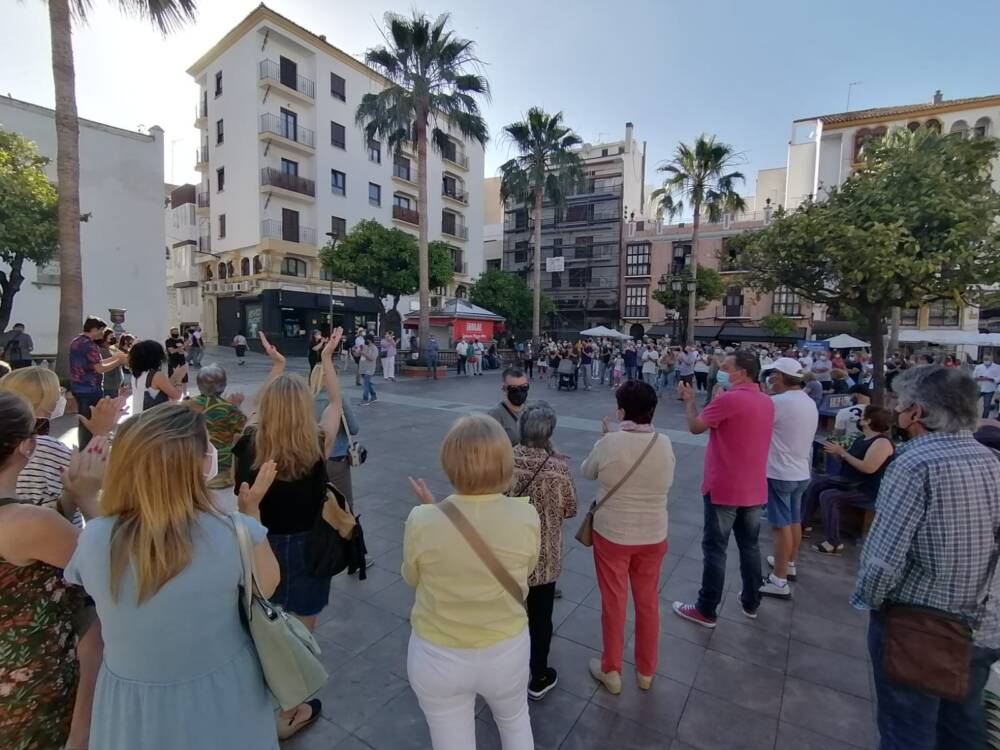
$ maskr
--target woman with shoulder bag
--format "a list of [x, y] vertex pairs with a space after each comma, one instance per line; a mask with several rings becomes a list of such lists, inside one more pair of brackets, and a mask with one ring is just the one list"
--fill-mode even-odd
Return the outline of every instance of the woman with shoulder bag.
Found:
[[628, 588], [631, 583], [636, 618], [635, 657], [638, 686], [648, 691], [654, 676], [658, 657], [659, 613], [658, 593], [660, 565], [667, 550], [667, 494], [673, 481], [675, 458], [669, 438], [656, 432], [652, 424], [657, 398], [653, 388], [642, 381], [627, 381], [616, 392], [620, 429], [612, 432], [604, 420], [604, 435], [595, 445], [582, 467], [584, 477], [599, 482], [598, 502], [591, 510], [594, 557], [602, 606], [603, 653], [600, 659], [590, 659], [590, 673], [613, 694], [620, 694]]
[[410, 512], [404, 531], [402, 576], [417, 591], [410, 619], [412, 626], [407, 662], [408, 678], [428, 722], [433, 750], [468, 750], [476, 747], [475, 695], [482, 695], [491, 709], [504, 750], [532, 750], [534, 745], [527, 703], [530, 643], [524, 598], [539, 555], [540, 525], [538, 514], [525, 498], [509, 498], [501, 494], [510, 487], [513, 474], [513, 456], [510, 440], [498, 422], [484, 413], [459, 417], [443, 441], [440, 453], [442, 467], [456, 492], [438, 504], [423, 480], [409, 480], [422, 504]]

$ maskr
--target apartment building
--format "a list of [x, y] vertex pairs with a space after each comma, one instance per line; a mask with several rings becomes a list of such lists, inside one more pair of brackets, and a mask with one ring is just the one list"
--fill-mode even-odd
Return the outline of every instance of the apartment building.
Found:
[[[553, 300], [557, 311], [551, 320], [543, 321], [543, 328], [559, 337], [576, 336], [580, 330], [599, 325], [618, 326], [620, 314], [620, 272], [625, 217], [641, 213], [645, 200], [645, 146], [635, 141], [633, 124], [628, 122], [623, 140], [593, 145], [585, 143], [579, 149], [586, 180], [560, 205], [544, 203], [542, 221], [542, 292]], [[504, 210], [502, 269], [519, 274], [531, 283], [534, 221], [531, 206], [508, 204]]]
[[202, 298], [201, 281], [205, 274], [205, 268], [211, 264], [213, 256], [201, 252], [198, 244], [199, 216], [204, 210], [197, 207], [197, 187], [191, 183], [178, 186], [167, 184], [165, 188], [164, 213], [167, 309], [166, 318], [169, 326], [184, 328], [201, 324], [202, 314]]
[[[204, 328], [207, 340], [226, 342], [239, 332], [252, 339], [263, 329], [290, 353], [304, 354], [308, 330], [332, 323], [350, 328], [362, 324], [374, 326], [380, 302], [361, 289], [329, 277], [318, 263], [318, 251], [333, 235], [342, 237], [362, 219], [373, 219], [415, 234], [421, 221], [427, 222], [430, 241], [441, 240], [450, 245], [456, 274], [450, 287], [433, 290], [434, 298], [458, 295], [482, 272], [483, 147], [454, 137], [444, 154], [429, 150], [427, 206], [418, 209], [416, 199], [416, 154], [410, 148], [395, 156], [385, 143], [367, 140], [354, 115], [363, 95], [379, 91], [386, 83], [378, 73], [325, 40], [261, 4], [187, 70], [200, 87], [194, 122], [202, 134], [195, 167], [204, 177], [198, 189], [199, 249], [218, 257], [204, 267]], [[403, 299], [400, 313], [416, 309], [416, 300]]]
[[483, 254], [484, 270], [501, 270], [503, 257], [503, 237], [504, 207], [500, 197], [500, 177], [492, 177], [484, 179], [483, 199], [484, 207], [483, 246]]

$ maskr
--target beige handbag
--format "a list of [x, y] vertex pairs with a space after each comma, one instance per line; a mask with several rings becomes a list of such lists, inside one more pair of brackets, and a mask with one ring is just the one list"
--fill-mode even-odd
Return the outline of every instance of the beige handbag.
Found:
[[625, 474], [607, 493], [601, 500], [593, 502], [574, 537], [583, 545], [589, 547], [593, 546], [593, 520], [595, 512], [627, 481], [648, 454], [658, 439], [658, 433], [654, 432], [652, 438], [638, 458]]

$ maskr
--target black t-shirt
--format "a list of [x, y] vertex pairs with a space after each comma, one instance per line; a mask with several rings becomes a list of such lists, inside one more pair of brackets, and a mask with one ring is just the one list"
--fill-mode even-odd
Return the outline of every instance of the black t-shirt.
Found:
[[581, 357], [580, 361], [582, 365], [587, 365], [591, 364], [593, 350], [592, 345], [588, 344], [583, 347], [581, 354]]
[[182, 347], [184, 342], [182, 338], [178, 337], [171, 337], [166, 339], [164, 345], [168, 355], [168, 362], [171, 367], [176, 367], [185, 364], [186, 359], [184, 352], [175, 353], [170, 351], [171, 348], [177, 348]]
[[[276, 479], [261, 502], [260, 509], [261, 521], [270, 534], [293, 534], [306, 532], [312, 529], [320, 512], [326, 496], [327, 473], [324, 460], [319, 460], [305, 476], [289, 481]], [[236, 494], [242, 482], [252, 485], [258, 471], [252, 468], [255, 458], [254, 430], [249, 429], [233, 447]]]
[[611, 353], [611, 347], [606, 345], [601, 347], [601, 358], [602, 362], [606, 365], [610, 363]]

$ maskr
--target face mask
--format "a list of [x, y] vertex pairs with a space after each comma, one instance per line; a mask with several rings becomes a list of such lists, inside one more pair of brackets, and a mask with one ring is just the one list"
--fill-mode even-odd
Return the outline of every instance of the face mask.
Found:
[[61, 393], [49, 417], [50, 420], [57, 419], [63, 416], [67, 402], [64, 394]]
[[731, 384], [730, 377], [729, 373], [725, 371], [721, 370], [717, 374], [716, 379], [717, 383], [725, 390], [728, 390]]
[[526, 402], [529, 390], [528, 386], [508, 386], [506, 393], [508, 401], [515, 406], [521, 406]]
[[210, 481], [212, 479], [219, 473], [218, 458], [218, 453], [217, 449], [213, 444], [209, 443], [209, 448], [205, 455], [208, 460], [208, 468], [203, 469], [203, 476], [206, 481]]

